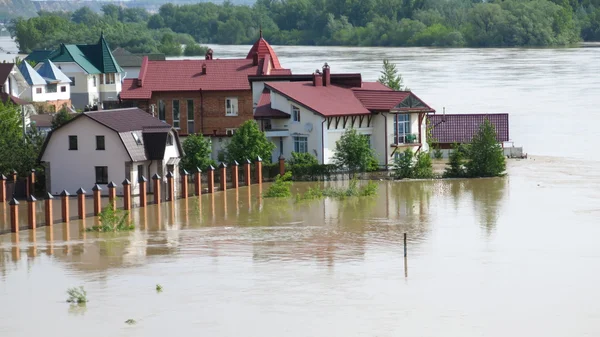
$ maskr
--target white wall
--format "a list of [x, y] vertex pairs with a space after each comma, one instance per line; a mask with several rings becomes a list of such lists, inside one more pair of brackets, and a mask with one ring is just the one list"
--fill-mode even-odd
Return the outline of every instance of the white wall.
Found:
[[[70, 99], [70, 92], [71, 88], [70, 83], [58, 83], [57, 86], [57, 92], [51, 93], [47, 93], [47, 85], [36, 85], [32, 86], [30, 90], [27, 90], [27, 99], [28, 99], [34, 102], [42, 102], [60, 100], [66, 100]], [[42, 92], [41, 94], [37, 94], [37, 88], [41, 88]], [[66, 87], [66, 92], [61, 92], [61, 87]]]
[[[130, 159], [117, 133], [93, 121], [89, 117], [82, 116], [75, 121], [64, 126], [52, 134], [41, 161], [49, 162], [50, 174], [47, 178], [50, 182], [50, 193], [58, 194], [65, 189], [72, 194], [82, 186], [89, 194], [96, 181], [95, 166], [108, 166], [108, 181], [114, 181], [118, 186], [117, 193], [122, 194], [122, 187], [121, 183], [126, 177], [125, 165]], [[69, 135], [78, 135], [78, 150], [69, 150]], [[96, 150], [96, 135], [105, 135], [105, 150]], [[103, 195], [107, 193], [106, 185], [101, 185], [103, 189]]]
[[253, 109], [256, 108], [257, 105], [264, 88], [264, 82], [252, 82], [253, 103]]

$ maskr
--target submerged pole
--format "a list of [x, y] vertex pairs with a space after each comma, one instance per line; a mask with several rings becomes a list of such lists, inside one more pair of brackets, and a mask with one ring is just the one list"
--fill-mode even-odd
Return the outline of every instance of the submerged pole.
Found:
[[404, 257], [407, 257], [407, 233], [404, 233], [403, 237], [404, 247]]

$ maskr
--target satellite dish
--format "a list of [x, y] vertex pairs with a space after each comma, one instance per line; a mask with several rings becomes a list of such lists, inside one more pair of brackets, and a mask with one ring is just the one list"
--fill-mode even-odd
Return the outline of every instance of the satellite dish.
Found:
[[305, 131], [310, 132], [312, 132], [313, 128], [313, 124], [311, 123], [306, 123], [304, 127]]

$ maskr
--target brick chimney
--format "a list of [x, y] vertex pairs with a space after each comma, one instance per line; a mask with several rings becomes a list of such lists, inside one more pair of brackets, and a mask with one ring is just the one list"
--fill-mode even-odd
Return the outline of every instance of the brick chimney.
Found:
[[259, 56], [258, 52], [255, 52], [253, 56], [253, 66], [258, 66], [259, 60]]
[[205, 58], [207, 60], [212, 60], [213, 58], [213, 50], [210, 48], [209, 48], [206, 53]]
[[319, 69], [317, 69], [313, 74], [313, 84], [315, 87], [324, 85], [323, 84], [323, 77]]
[[326, 86], [331, 84], [330, 79], [330, 68], [328, 64], [326, 62], [323, 67], [323, 86]]
[[205, 63], [202, 65], [202, 74], [205, 75], [206, 75], [207, 71], [207, 67]]

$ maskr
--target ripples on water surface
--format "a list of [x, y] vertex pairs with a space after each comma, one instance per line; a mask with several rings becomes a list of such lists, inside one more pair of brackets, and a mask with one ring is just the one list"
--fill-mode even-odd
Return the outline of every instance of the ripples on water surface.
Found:
[[[362, 72], [365, 80], [376, 80], [383, 56], [397, 62], [410, 88], [440, 112], [445, 105], [449, 112], [511, 112], [511, 137], [528, 152], [551, 156], [510, 162], [509, 177], [497, 179], [397, 182], [380, 182], [378, 196], [364, 200], [293, 202], [259, 199], [258, 186], [208, 196], [175, 203], [133, 212], [137, 228], [134, 232], [103, 236], [81, 232], [81, 222], [7, 235], [0, 235], [0, 336], [60, 335], [67, 336], [156, 336], [194, 332], [208, 336], [558, 336], [600, 336], [600, 285], [598, 237], [600, 158], [596, 149], [600, 136], [597, 130], [600, 83], [600, 48], [554, 49], [480, 49], [275, 47], [283, 64], [298, 72], [311, 72], [327, 60], [334, 71]], [[84, 284], [90, 301], [85, 309], [64, 304], [66, 288]], [[248, 47], [214, 46], [216, 57], [245, 56]], [[402, 233], [409, 233], [407, 269], [402, 256]], [[0, 223], [6, 227], [6, 209], [0, 207]], [[123, 322], [131, 317], [139, 323], [130, 327]], [[165, 288], [159, 295], [154, 291], [157, 282]], [[294, 184], [300, 191], [311, 184]]]

